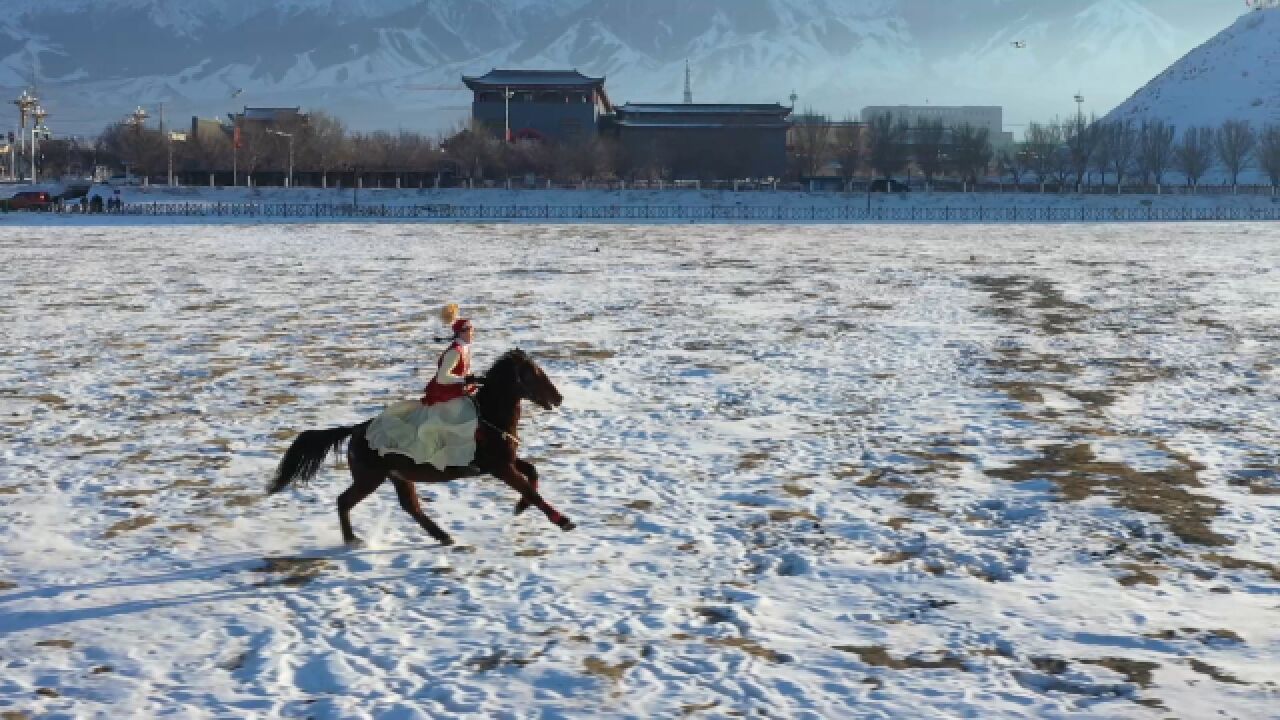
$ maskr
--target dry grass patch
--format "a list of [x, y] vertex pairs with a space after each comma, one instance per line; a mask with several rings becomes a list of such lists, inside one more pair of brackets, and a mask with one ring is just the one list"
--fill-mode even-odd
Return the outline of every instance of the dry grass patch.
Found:
[[783, 523], [798, 519], [803, 519], [815, 522], [819, 521], [819, 517], [808, 511], [802, 511], [779, 509], [769, 510], [769, 517], [772, 522]]
[[929, 659], [916, 656], [909, 656], [901, 659], [892, 657], [884, 646], [876, 645], [863, 646], [847, 645], [835, 645], [833, 649], [843, 652], [856, 654], [864, 664], [877, 667], [884, 667], [895, 670], [918, 669], [953, 669], [963, 671], [968, 671], [962, 659], [949, 653], [944, 653], [937, 659]]
[[252, 570], [256, 572], [283, 576], [275, 580], [265, 580], [254, 584], [260, 587], [275, 585], [284, 585], [294, 587], [302, 586], [313, 580], [326, 570], [332, 569], [333, 565], [327, 560], [319, 558], [293, 557], [266, 557], [263, 561], [263, 565]]
[[54, 640], [49, 640], [37, 641], [34, 645], [38, 647], [55, 647], [63, 649], [69, 649], [75, 646], [74, 641], [63, 639], [56, 639]]
[[729, 638], [712, 638], [707, 641], [710, 645], [735, 648], [755, 657], [774, 663], [783, 663], [788, 661], [787, 657], [771, 649], [745, 638], [733, 637]]
[[803, 498], [812, 495], [813, 491], [794, 483], [786, 483], [782, 486], [782, 490], [787, 494], [793, 497]]
[[131, 531], [147, 527], [155, 523], [156, 519], [152, 516], [142, 515], [137, 517], [119, 521], [110, 526], [103, 534], [104, 539], [110, 539]]
[[1079, 501], [1096, 496], [1110, 497], [1118, 506], [1159, 516], [1172, 531], [1185, 542], [1204, 545], [1228, 545], [1230, 541], [1209, 528], [1223, 503], [1215, 498], [1190, 493], [1186, 487], [1199, 487], [1198, 472], [1202, 466], [1154, 441], [1151, 443], [1172, 456], [1176, 463], [1165, 469], [1147, 472], [1139, 471], [1121, 463], [1098, 460], [1088, 443], [1073, 445], [1053, 445], [1042, 448], [1040, 457], [1017, 461], [1011, 468], [986, 470], [988, 476], [1017, 483], [1043, 478], [1056, 483], [1065, 501]]
[[626, 660], [612, 665], [602, 659], [593, 656], [583, 659], [583, 666], [586, 673], [599, 677], [605, 678], [615, 683], [621, 682], [626, 671], [638, 664], [633, 660]]
[[1152, 671], [1159, 667], [1158, 663], [1140, 661], [1119, 657], [1106, 657], [1095, 659], [1076, 659], [1081, 663], [1101, 666], [1125, 676], [1126, 680], [1145, 688], [1150, 687], [1152, 680]]
[[1217, 553], [1205, 553], [1202, 558], [1219, 566], [1226, 569], [1252, 569], [1268, 573], [1273, 580], [1280, 582], [1280, 565], [1260, 561], [1246, 560]]
[[1195, 658], [1190, 658], [1188, 662], [1194, 671], [1208, 676], [1221, 683], [1246, 685], [1250, 684], [1238, 678], [1215, 666]]

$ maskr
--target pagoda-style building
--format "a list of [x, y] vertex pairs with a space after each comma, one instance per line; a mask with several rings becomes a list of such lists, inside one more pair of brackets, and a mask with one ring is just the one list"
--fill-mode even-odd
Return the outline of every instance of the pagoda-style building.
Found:
[[528, 138], [561, 142], [587, 141], [598, 136], [600, 117], [613, 111], [604, 87], [604, 77], [587, 77], [575, 70], [508, 70], [494, 69], [482, 76], [463, 76], [462, 81], [473, 93], [472, 118], [499, 138], [509, 131], [511, 140]]

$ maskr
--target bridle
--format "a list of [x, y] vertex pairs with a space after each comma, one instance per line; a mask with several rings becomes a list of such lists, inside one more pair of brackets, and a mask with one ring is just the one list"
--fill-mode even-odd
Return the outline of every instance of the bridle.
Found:
[[[475, 401], [474, 397], [470, 397], [475, 408], [478, 421], [482, 424], [496, 432], [505, 439], [513, 443], [518, 447], [522, 444], [518, 436], [501, 428], [484, 418], [480, 411], [479, 405]], [[522, 377], [523, 373], [518, 370], [515, 374], [515, 384], [521, 391], [517, 398], [522, 400], [527, 398], [531, 400], [529, 389], [525, 384]]]

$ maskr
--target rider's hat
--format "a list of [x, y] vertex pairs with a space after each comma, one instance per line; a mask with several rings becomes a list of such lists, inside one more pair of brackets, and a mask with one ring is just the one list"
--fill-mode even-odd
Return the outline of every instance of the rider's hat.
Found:
[[451, 303], [442, 308], [441, 319], [444, 324], [449, 325], [453, 333], [457, 335], [472, 327], [471, 321], [468, 318], [458, 317], [459, 307], [456, 303]]

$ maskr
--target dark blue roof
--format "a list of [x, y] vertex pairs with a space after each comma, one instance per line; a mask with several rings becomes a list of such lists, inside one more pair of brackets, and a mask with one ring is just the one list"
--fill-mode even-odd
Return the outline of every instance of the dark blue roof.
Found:
[[605, 80], [604, 76], [596, 78], [585, 76], [576, 70], [529, 70], [494, 69], [482, 76], [462, 76], [463, 81], [470, 89], [508, 87], [575, 87], [588, 88], [602, 86]]
[[629, 102], [615, 108], [619, 114], [645, 115], [662, 114], [711, 116], [718, 115], [771, 115], [782, 117], [790, 113], [792, 109], [777, 103], [763, 104], [650, 103], [633, 103]]

